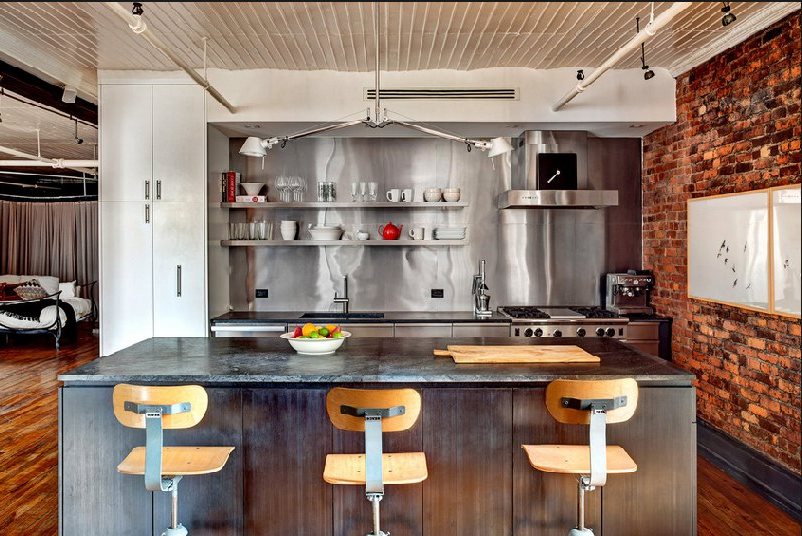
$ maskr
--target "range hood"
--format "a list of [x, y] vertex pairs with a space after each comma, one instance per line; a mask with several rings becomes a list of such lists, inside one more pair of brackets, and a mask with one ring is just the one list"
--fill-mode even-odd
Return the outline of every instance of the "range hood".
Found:
[[503, 192], [499, 195], [497, 205], [499, 209], [545, 208], [550, 209], [595, 209], [618, 205], [618, 190], [588, 190], [587, 155], [587, 132], [577, 131], [525, 131], [520, 137], [513, 140], [514, 151], [511, 156], [511, 189]]

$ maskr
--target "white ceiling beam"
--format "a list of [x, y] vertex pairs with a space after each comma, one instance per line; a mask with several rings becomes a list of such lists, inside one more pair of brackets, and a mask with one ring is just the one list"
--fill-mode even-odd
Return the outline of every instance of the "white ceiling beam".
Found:
[[97, 77], [96, 70], [77, 68], [63, 63], [48, 52], [36, 46], [30, 36], [15, 36], [7, 29], [0, 33], [0, 60], [26, 71], [50, 84], [63, 87], [68, 86], [75, 88], [79, 97], [93, 103], [97, 103]]
[[598, 79], [607, 71], [615, 66], [626, 56], [655, 34], [659, 30], [665, 26], [678, 14], [691, 7], [692, 2], [675, 2], [669, 8], [662, 12], [653, 19], [628, 42], [618, 49], [614, 53], [589, 75], [568, 92], [552, 107], [552, 111], [558, 111]]
[[[23, 160], [8, 160], [0, 161], [0, 167], [7, 166], [11, 167], [15, 166], [28, 167], [49, 167], [57, 169], [70, 169], [88, 174], [97, 175], [98, 160], [71, 160], [48, 158], [30, 154], [8, 147], [0, 145], [0, 153], [4, 153], [19, 158]], [[94, 168], [96, 169], [88, 169], [88, 167]]]

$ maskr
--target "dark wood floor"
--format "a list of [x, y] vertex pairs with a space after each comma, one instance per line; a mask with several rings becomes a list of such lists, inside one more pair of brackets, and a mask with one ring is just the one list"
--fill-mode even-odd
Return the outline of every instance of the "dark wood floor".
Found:
[[[59, 352], [55, 351], [52, 338], [36, 337], [21, 337], [13, 339], [6, 345], [0, 340], [0, 481], [0, 534], [6, 536], [57, 535], [58, 498], [57, 447], [57, 377], [59, 373], [94, 359], [98, 350], [98, 340], [85, 328], [80, 331], [77, 342], [65, 342]], [[698, 467], [698, 536], [717, 536], [723, 534], [749, 535], [800, 536], [800, 525], [789, 516], [700, 457]]]

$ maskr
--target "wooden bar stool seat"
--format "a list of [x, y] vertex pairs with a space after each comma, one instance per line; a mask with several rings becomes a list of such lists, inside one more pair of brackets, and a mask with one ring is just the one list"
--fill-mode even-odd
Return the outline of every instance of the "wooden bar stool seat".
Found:
[[373, 531], [367, 536], [390, 536], [380, 528], [380, 501], [384, 498], [384, 484], [413, 484], [422, 482], [428, 475], [424, 452], [383, 453], [383, 432], [395, 432], [410, 429], [417, 421], [421, 408], [421, 398], [419, 393], [412, 389], [360, 389], [334, 388], [328, 392], [326, 400], [327, 413], [333, 425], [338, 429], [365, 433], [365, 452], [356, 454], [327, 454], [323, 477], [328, 484], [364, 485], [367, 499], [371, 502], [373, 517]]
[[[425, 455], [421, 452], [411, 452], [407, 453], [382, 454], [382, 476], [384, 484], [412, 484], [421, 482], [428, 477]], [[328, 454], [326, 458], [326, 463], [324, 471], [324, 480], [331, 484], [356, 485], [366, 485], [366, 460], [364, 454]]]
[[208, 396], [203, 387], [195, 385], [177, 386], [139, 386], [119, 383], [113, 389], [113, 405], [115, 417], [122, 425], [132, 428], [145, 429], [145, 447], [135, 447], [116, 468], [122, 474], [144, 475], [145, 488], [150, 491], [170, 492], [171, 496], [171, 518], [170, 525], [161, 536], [186, 536], [188, 531], [178, 520], [178, 483], [184, 476], [208, 474], [221, 471], [235, 447], [227, 446], [163, 446], [163, 429], [189, 429], [201, 421], [208, 407]]
[[[222, 470], [234, 448], [230, 447], [162, 447], [162, 473], [168, 475], [196, 475], [213, 473]], [[145, 465], [146, 447], [135, 447], [118, 466], [117, 469], [120, 473], [136, 475], [145, 475]]]
[[549, 413], [560, 423], [568, 424], [589, 425], [589, 442], [585, 445], [522, 445], [533, 468], [542, 472], [573, 474], [579, 475], [577, 497], [577, 525], [568, 532], [568, 536], [593, 536], [593, 530], [584, 526], [584, 493], [606, 484], [607, 473], [631, 473], [637, 470], [637, 464], [621, 446], [606, 446], [606, 424], [628, 421], [636, 411], [638, 397], [638, 386], [633, 378], [612, 380], [555, 380], [546, 387], [546, 406]]
[[[590, 447], [578, 445], [523, 445], [532, 468], [545, 472], [573, 474], [590, 474]], [[607, 473], [630, 473], [637, 471], [637, 465], [623, 448], [619, 446], [606, 446]]]

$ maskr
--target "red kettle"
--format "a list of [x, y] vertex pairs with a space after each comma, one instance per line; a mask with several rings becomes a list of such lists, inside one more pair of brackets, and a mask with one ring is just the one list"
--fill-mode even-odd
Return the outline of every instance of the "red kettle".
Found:
[[397, 240], [400, 236], [404, 225], [396, 226], [391, 223], [393, 222], [388, 222], [387, 224], [379, 226], [378, 231], [380, 236], [385, 240]]

